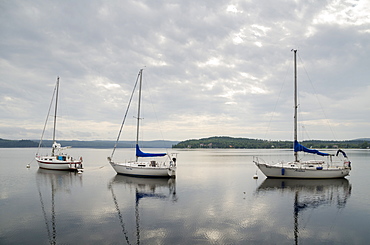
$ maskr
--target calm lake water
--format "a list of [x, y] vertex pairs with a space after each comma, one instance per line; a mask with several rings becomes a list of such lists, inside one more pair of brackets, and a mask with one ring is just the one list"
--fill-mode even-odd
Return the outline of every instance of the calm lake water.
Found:
[[[293, 160], [292, 151], [286, 150], [169, 150], [178, 153], [178, 174], [176, 179], [154, 179], [136, 178], [117, 175], [105, 158], [111, 154], [111, 149], [70, 149], [69, 153], [76, 157], [83, 155], [85, 168], [82, 174], [57, 171], [41, 170], [33, 159], [36, 149], [0, 149], [0, 244], [261, 244], [370, 244], [370, 150], [347, 150], [353, 169], [350, 176], [336, 180], [296, 180], [266, 179], [259, 171], [257, 180], [252, 178], [257, 170], [252, 161], [254, 156], [258, 156], [267, 161]], [[115, 158], [123, 160], [131, 157], [133, 149], [118, 149]], [[31, 161], [31, 168], [25, 168]], [[160, 148], [151, 151], [160, 152]]]

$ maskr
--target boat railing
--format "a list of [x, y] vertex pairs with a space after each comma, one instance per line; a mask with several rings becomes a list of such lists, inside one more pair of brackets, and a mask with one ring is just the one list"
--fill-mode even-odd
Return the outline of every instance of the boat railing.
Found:
[[266, 164], [267, 163], [263, 158], [255, 156], [253, 156], [253, 162], [256, 164]]
[[259, 164], [259, 160], [258, 157], [254, 156], [253, 157], [253, 163], [258, 164]]
[[139, 162], [132, 160], [128, 161], [125, 162], [128, 164], [130, 165], [128, 166], [133, 166], [135, 165], [141, 167], [167, 167], [168, 165], [166, 161], [160, 161], [152, 160], [143, 162]]
[[76, 170], [83, 169], [82, 163], [69, 163], [69, 169]]

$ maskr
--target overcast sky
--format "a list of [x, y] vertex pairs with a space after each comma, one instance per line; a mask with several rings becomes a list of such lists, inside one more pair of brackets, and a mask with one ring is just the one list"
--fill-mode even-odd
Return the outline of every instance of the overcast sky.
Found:
[[[60, 76], [60, 85], [57, 138], [67, 140], [115, 140], [139, 70], [144, 68], [142, 127], [141, 140], [184, 140], [215, 136], [225, 136], [280, 140], [293, 140], [293, 49], [298, 49], [299, 121], [299, 140], [317, 139], [344, 140], [370, 136], [370, 2], [365, 0], [353, 1], [246, 1], [229, 0], [183, 1], [135, 1], [131, 0], [101, 1], [92, 0], [78, 1], [10, 1], [0, 0], [0, 139], [40, 139], [57, 77]], [[133, 140], [136, 109], [132, 104], [123, 133], [122, 140]], [[51, 123], [45, 137], [50, 140]]]

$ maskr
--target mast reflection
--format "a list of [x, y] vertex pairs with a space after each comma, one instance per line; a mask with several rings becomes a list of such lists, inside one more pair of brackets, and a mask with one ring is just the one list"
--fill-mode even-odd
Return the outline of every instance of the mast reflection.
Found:
[[[65, 192], [70, 193], [73, 185], [78, 184], [82, 185], [82, 175], [75, 172], [42, 169], [38, 168], [36, 175], [36, 181], [39, 195], [40, 203], [46, 228], [49, 244], [57, 244], [56, 214], [55, 209], [56, 209], [55, 196], [58, 192]], [[48, 214], [46, 206], [50, 206], [50, 214]]]
[[275, 179], [267, 178], [257, 189], [257, 193], [274, 192], [289, 193], [294, 194], [293, 212], [294, 220], [294, 234], [295, 244], [298, 244], [299, 238], [299, 230], [298, 217], [299, 213], [306, 210], [318, 208], [323, 205], [336, 206], [337, 209], [342, 209], [346, 206], [347, 201], [351, 194], [352, 187], [348, 180], [344, 178], [338, 179], [322, 179], [318, 180], [314, 179]]
[[115, 207], [125, 239], [127, 244], [131, 244], [129, 239], [128, 232], [124, 220], [123, 211], [122, 213], [114, 190], [114, 186], [120, 186], [120, 188], [125, 187], [130, 189], [131, 191], [134, 190], [135, 196], [135, 210], [136, 232], [136, 244], [140, 244], [140, 223], [139, 204], [140, 200], [148, 198], [149, 199], [156, 199], [169, 200], [173, 202], [177, 202], [178, 198], [176, 194], [176, 179], [172, 178], [171, 179], [163, 178], [143, 178], [133, 177], [121, 175], [117, 175], [109, 182], [108, 187], [111, 191], [112, 197]]

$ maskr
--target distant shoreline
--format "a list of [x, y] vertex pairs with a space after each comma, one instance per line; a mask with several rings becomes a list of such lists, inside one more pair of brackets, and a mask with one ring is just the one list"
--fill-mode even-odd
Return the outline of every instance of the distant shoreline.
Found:
[[[109, 149], [114, 147], [116, 141], [106, 141], [100, 140], [92, 141], [62, 140], [56, 141], [63, 146], [70, 146], [74, 148], [84, 148], [105, 149]], [[34, 140], [8, 140], [0, 138], [0, 148], [33, 148], [39, 146], [39, 142]], [[156, 140], [151, 141], [143, 141], [139, 143], [142, 148], [172, 148], [172, 146], [177, 144], [180, 141]], [[120, 141], [117, 146], [119, 148], [134, 148], [136, 143], [135, 141]], [[42, 140], [42, 148], [51, 147], [52, 145], [52, 140]]]
[[[180, 142], [172, 147], [174, 148], [187, 149], [202, 149], [206, 148], [227, 149], [289, 149], [293, 148], [293, 141], [273, 141], [257, 139], [243, 138], [236, 138], [225, 136], [216, 136], [214, 137], [205, 138], [199, 139], [192, 139]], [[302, 144], [309, 148], [322, 149], [336, 149], [340, 148], [347, 149], [353, 148], [360, 149], [370, 149], [370, 138], [364, 138], [362, 139], [348, 140], [340, 141], [318, 140], [311, 140], [301, 141]]]
[[[193, 139], [182, 141], [157, 140], [147, 141], [141, 141], [139, 145], [143, 148], [166, 148], [189, 149], [203, 149], [207, 148], [220, 149], [291, 149], [293, 142], [291, 141], [273, 141], [257, 139], [243, 138], [236, 138], [225, 136], [217, 136], [198, 139]], [[326, 140], [308, 140], [301, 142], [304, 146], [320, 149], [335, 149], [339, 148], [348, 149], [370, 149], [370, 138], [362, 138], [360, 139], [338, 141]], [[57, 141], [63, 146], [70, 146], [75, 148], [112, 149], [116, 142], [112, 141], [97, 140], [93, 141], [65, 140]], [[29, 148], [38, 147], [39, 142], [35, 140], [9, 140], [0, 138], [0, 148]], [[135, 141], [120, 141], [117, 146], [119, 148], [134, 148], [136, 143]], [[42, 147], [52, 147], [52, 140], [44, 140], [42, 143]]]

